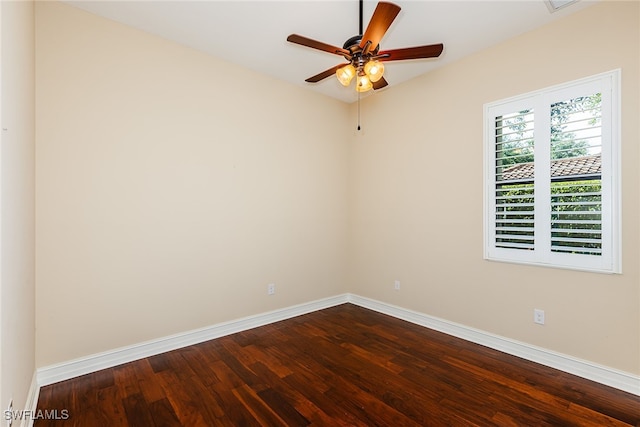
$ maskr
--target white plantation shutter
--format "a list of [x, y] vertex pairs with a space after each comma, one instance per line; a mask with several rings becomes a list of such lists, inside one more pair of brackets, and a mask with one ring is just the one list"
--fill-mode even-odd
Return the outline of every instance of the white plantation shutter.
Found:
[[552, 252], [576, 253], [595, 255], [602, 255], [602, 232], [601, 191], [589, 192], [583, 189], [589, 185], [576, 183], [568, 183], [557, 187], [558, 193], [552, 193], [551, 232], [551, 248]]
[[619, 183], [618, 123], [617, 112], [620, 73], [616, 71], [518, 97], [485, 105], [485, 199], [485, 259], [526, 263], [603, 272], [620, 272]]
[[[551, 105], [551, 126], [556, 127], [557, 131], [552, 133], [551, 144], [551, 152], [561, 157], [554, 160], [553, 154], [551, 160], [551, 252], [570, 253], [602, 256], [602, 196], [601, 173], [602, 135], [602, 103], [592, 101], [601, 97], [601, 93], [595, 93], [585, 97], [579, 97]], [[577, 153], [564, 145], [568, 139], [585, 147], [586, 153]]]
[[[532, 109], [497, 116], [494, 120], [495, 154], [495, 247], [528, 250], [534, 249], [535, 243], [534, 238], [535, 198], [533, 181], [533, 168], [526, 168], [533, 163], [528, 161], [533, 152], [533, 132], [534, 116]], [[527, 178], [527, 169], [531, 169], [531, 178]]]

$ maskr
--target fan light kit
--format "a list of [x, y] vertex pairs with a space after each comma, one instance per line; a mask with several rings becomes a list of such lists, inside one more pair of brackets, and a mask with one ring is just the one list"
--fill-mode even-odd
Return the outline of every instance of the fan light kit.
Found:
[[373, 83], [377, 82], [383, 77], [384, 69], [384, 65], [379, 60], [369, 60], [364, 66], [357, 69], [350, 63], [338, 69], [336, 73], [338, 81], [344, 86], [349, 86], [351, 82], [356, 75], [358, 76], [356, 86], [356, 90], [359, 92], [365, 92], [373, 88]]
[[343, 56], [348, 62], [347, 64], [340, 64], [304, 80], [311, 83], [316, 83], [334, 74], [342, 85], [349, 86], [352, 80], [356, 80], [356, 92], [363, 92], [380, 89], [389, 85], [384, 78], [384, 66], [383, 62], [437, 57], [442, 53], [443, 44], [436, 44], [383, 51], [379, 50], [379, 43], [382, 38], [400, 11], [400, 7], [394, 4], [386, 2], [379, 2], [367, 27], [363, 34], [363, 0], [360, 0], [360, 34], [347, 40], [341, 48], [295, 34], [291, 34], [286, 41], [334, 54]]

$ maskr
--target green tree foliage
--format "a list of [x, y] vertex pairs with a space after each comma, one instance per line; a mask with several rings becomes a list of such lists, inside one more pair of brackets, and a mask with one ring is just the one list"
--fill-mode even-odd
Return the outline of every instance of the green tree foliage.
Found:
[[576, 115], [581, 114], [586, 114], [592, 116], [584, 125], [594, 126], [598, 123], [601, 103], [601, 94], [599, 93], [590, 96], [580, 97], [569, 100], [556, 103], [551, 106], [551, 159], [569, 158], [583, 156], [588, 154], [589, 143], [585, 140], [576, 139], [575, 132], [567, 131], [568, 123], [576, 119]]
[[497, 138], [497, 142], [502, 151], [498, 154], [500, 165], [507, 167], [516, 164], [533, 162], [534, 143], [533, 134], [533, 111], [529, 110], [524, 110], [510, 115], [501, 117], [497, 119], [497, 124], [500, 130]]
[[[599, 121], [599, 114], [601, 103], [601, 93], [593, 95], [575, 98], [567, 101], [557, 102], [551, 106], [551, 158], [556, 159], [578, 157], [587, 155], [589, 146], [588, 141], [576, 139], [576, 133], [567, 130], [571, 120], [575, 118], [576, 113], [591, 114], [591, 119], [587, 122], [594, 127]], [[534, 162], [534, 149], [533, 128], [534, 112], [530, 110], [524, 110], [514, 114], [498, 118], [497, 123], [501, 130], [497, 136], [497, 142], [501, 150], [499, 154], [499, 164], [505, 167], [516, 164]]]

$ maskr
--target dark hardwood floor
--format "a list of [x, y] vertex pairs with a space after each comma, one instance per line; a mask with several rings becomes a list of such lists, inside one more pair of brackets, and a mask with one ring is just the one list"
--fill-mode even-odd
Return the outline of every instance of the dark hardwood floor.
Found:
[[640, 397], [362, 308], [346, 304], [126, 364], [44, 387], [40, 393], [38, 409], [48, 412], [68, 410], [68, 420], [36, 420], [35, 427], [58, 426], [99, 427], [208, 426], [501, 426], [601, 426], [640, 425]]

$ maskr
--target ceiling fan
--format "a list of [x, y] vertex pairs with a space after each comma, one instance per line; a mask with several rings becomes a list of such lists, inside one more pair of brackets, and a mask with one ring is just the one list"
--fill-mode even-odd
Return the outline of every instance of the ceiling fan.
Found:
[[304, 46], [330, 53], [343, 56], [348, 62], [344, 64], [339, 64], [314, 76], [307, 78], [305, 82], [316, 83], [334, 74], [342, 85], [347, 86], [356, 77], [356, 91], [365, 92], [371, 89], [377, 90], [389, 85], [383, 76], [384, 70], [383, 62], [439, 57], [443, 49], [443, 43], [437, 44], [381, 51], [379, 43], [402, 8], [392, 3], [379, 2], [366, 29], [363, 34], [363, 0], [359, 1], [359, 35], [349, 38], [344, 44], [342, 48], [334, 46], [295, 34], [288, 35], [287, 41]]

